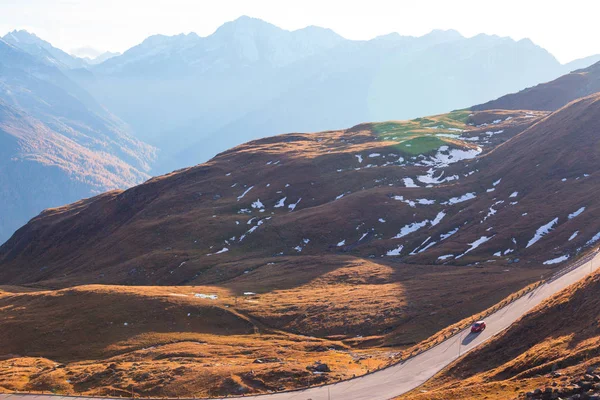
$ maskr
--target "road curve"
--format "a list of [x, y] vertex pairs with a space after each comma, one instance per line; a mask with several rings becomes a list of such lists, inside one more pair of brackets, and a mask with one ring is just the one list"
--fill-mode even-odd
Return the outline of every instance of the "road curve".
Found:
[[[334, 384], [296, 391], [254, 396], [237, 397], [228, 399], [285, 400], [387, 400], [403, 394], [420, 386], [453, 361], [507, 328], [529, 311], [551, 296], [583, 278], [600, 267], [600, 254], [597, 254], [593, 259], [555, 279], [542, 285], [530, 293], [492, 314], [486, 318], [487, 330], [477, 335], [471, 334], [467, 329], [413, 358], [401, 363], [368, 375]], [[77, 397], [17, 394], [0, 394], [0, 400], [69, 400], [78, 399]], [[91, 399], [88, 397], [81, 397], [80, 399]]]

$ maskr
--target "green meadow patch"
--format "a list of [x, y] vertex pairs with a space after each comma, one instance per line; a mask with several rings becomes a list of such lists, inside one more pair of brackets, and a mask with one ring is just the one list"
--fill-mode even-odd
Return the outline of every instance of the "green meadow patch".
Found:
[[461, 131], [468, 129], [467, 123], [470, 113], [469, 111], [455, 111], [450, 113], [434, 116], [414, 119], [407, 121], [390, 121], [372, 124], [372, 130], [381, 140], [397, 142], [395, 148], [406, 155], [414, 156], [433, 152], [443, 145], [452, 145], [456, 147], [471, 147], [466, 143], [459, 139]]

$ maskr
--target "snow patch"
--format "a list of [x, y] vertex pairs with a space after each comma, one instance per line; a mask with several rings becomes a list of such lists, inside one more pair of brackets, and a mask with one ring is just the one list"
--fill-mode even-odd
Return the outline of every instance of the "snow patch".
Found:
[[459, 197], [455, 197], [451, 198], [448, 202], [441, 204], [449, 204], [451, 205], [460, 203], [476, 198], [476, 197], [475, 193], [466, 193], [466, 194]]
[[299, 199], [296, 203], [288, 205], [288, 208], [292, 211], [296, 210], [295, 209], [302, 199], [303, 198], [299, 198]]
[[441, 221], [446, 215], [447, 214], [443, 211], [441, 211], [441, 213], [440, 211], [432, 222], [431, 220], [431, 226], [435, 226], [439, 224]]
[[458, 232], [459, 228], [458, 227], [445, 234], [440, 235], [441, 241], [445, 240], [453, 235]]
[[278, 201], [274, 207], [275, 208], [281, 208], [285, 206], [285, 202], [287, 198], [288, 197], [284, 197]]
[[254, 186], [249, 187], [244, 193], [241, 194], [243, 195], [238, 196], [237, 199], [239, 201], [251, 190], [252, 190]]
[[251, 207], [255, 209], [264, 209], [264, 204], [259, 200], [261, 199], [257, 199], [256, 201], [251, 204]]
[[571, 241], [577, 237], [579, 233], [579, 231], [575, 231], [569, 238], [568, 241]]
[[229, 251], [230, 250], [226, 247], [223, 248], [223, 249], [215, 253], [209, 254], [207, 254], [207, 256], [218, 255], [218, 254], [222, 254]]
[[399, 256], [401, 252], [402, 251], [404, 246], [402, 245], [401, 245], [396, 248], [397, 249], [389, 250], [386, 254], [386, 256]]
[[403, 180], [404, 186], [408, 188], [412, 188], [419, 187], [419, 186], [415, 184], [414, 180], [411, 178], [404, 178]]
[[526, 247], [527, 249], [538, 241], [544, 236], [548, 234], [558, 222], [558, 218], [556, 218], [554, 219], [548, 223], [540, 227], [536, 232], [534, 236], [528, 243]]
[[421, 222], [414, 222], [403, 227], [402, 227], [400, 231], [397, 235], [392, 238], [394, 239], [398, 239], [406, 236], [426, 226], [429, 221], [430, 220], [425, 220]]
[[569, 255], [563, 255], [563, 256], [549, 260], [546, 261], [542, 264], [546, 265], [550, 265], [560, 263], [565, 261], [569, 259]]
[[482, 236], [482, 237], [475, 241], [469, 244], [470, 248], [462, 254], [456, 257], [456, 259], [462, 258], [465, 255], [479, 247], [482, 244], [487, 242], [493, 238], [493, 236], [489, 237], [485, 236]]
[[574, 212], [570, 214], [569, 213], [568, 219], [570, 220], [580, 215], [585, 211], [586, 207], [581, 207], [581, 208]]

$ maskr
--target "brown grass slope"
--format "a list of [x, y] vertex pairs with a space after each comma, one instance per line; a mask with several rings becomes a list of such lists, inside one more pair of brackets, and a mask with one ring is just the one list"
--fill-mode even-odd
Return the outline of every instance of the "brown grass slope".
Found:
[[[597, 209], [592, 199], [597, 177], [594, 153], [581, 158], [577, 148], [594, 149], [595, 138], [565, 121], [562, 126], [555, 123], [582, 106], [575, 104], [528, 128], [541, 117], [518, 112], [499, 115], [491, 113], [473, 115], [468, 135], [479, 135], [491, 129], [510, 130], [515, 137], [498, 146], [485, 149], [481, 157], [435, 169], [425, 156], [413, 158], [406, 154], [403, 165], [396, 164], [402, 147], [374, 136], [372, 125], [362, 125], [345, 131], [280, 136], [252, 142], [224, 153], [205, 164], [160, 177], [124, 192], [112, 192], [69, 206], [46, 211], [22, 228], [0, 250], [0, 282], [7, 284], [37, 283], [62, 286], [91, 283], [118, 284], [215, 284], [246, 272], [258, 259], [276, 262], [278, 257], [329, 256], [349, 255], [354, 257], [387, 259], [394, 254], [405, 263], [464, 265], [491, 260], [496, 265], [507, 265], [517, 258], [526, 265], [538, 266], [553, 254], [574, 256], [600, 229], [591, 218], [567, 218], [583, 206], [585, 215], [592, 217]], [[556, 231], [529, 247], [537, 229], [558, 217]], [[417, 177], [446, 177], [451, 180], [431, 185], [417, 181]], [[544, 204], [551, 189], [561, 204]], [[549, 132], [537, 145], [527, 144], [540, 133]], [[418, 187], [405, 187], [405, 177], [418, 182]], [[583, 111], [594, 116], [595, 110], [592, 104]], [[548, 154], [562, 152], [556, 163]], [[569, 243], [568, 238], [579, 229], [581, 233]], [[474, 199], [462, 199], [469, 192]], [[483, 237], [489, 241], [476, 246]], [[520, 162], [504, 162], [517, 157]], [[535, 167], [542, 162], [547, 168]]]
[[587, 96], [600, 91], [600, 63], [597, 63], [587, 68], [574, 71], [549, 82], [525, 89], [517, 93], [509, 94], [486, 103], [472, 107], [472, 111], [477, 111], [497, 109], [517, 110], [522, 109], [551, 111], [555, 111], [576, 99]]
[[[210, 283], [244, 271], [233, 271], [225, 266], [234, 261], [239, 264], [259, 258], [276, 258], [280, 256], [328, 255], [349, 254], [362, 257], [380, 257], [403, 244], [406, 248], [401, 256], [407, 256], [429, 236], [447, 233], [464, 222], [459, 213], [463, 205], [445, 206], [439, 204], [468, 191], [484, 191], [477, 179], [463, 177], [458, 184], [408, 188], [403, 183], [403, 178], [424, 175], [429, 168], [410, 158], [401, 166], [395, 163], [402, 151], [397, 144], [380, 140], [373, 132], [371, 125], [362, 125], [347, 131], [288, 135], [265, 139], [237, 147], [202, 165], [153, 179], [144, 184], [123, 192], [111, 192], [73, 205], [45, 211], [16, 233], [0, 250], [0, 280], [4, 283], [27, 283], [49, 281], [63, 281], [62, 285], [89, 283], [167, 284]], [[405, 239], [394, 239], [404, 225], [433, 219], [443, 211], [448, 215], [441, 222]], [[513, 112], [515, 119], [497, 125], [496, 129], [506, 128], [508, 136], [519, 133], [535, 120]], [[426, 198], [436, 203], [413, 206], [396, 199], [397, 195], [409, 201]], [[467, 249], [466, 242], [473, 241], [473, 234], [461, 233], [457, 251]], [[438, 249], [421, 263], [434, 263], [440, 254], [451, 250]], [[449, 167], [461, 171], [466, 169], [460, 162]], [[489, 129], [472, 127], [475, 133]], [[207, 256], [227, 248], [229, 252]], [[362, 155], [364, 162], [360, 163], [355, 155]], [[496, 115], [481, 118], [494, 119]]]
[[598, 295], [600, 288], [600, 274], [595, 274], [559, 293], [533, 310], [502, 334], [458, 361], [416, 391], [400, 398], [413, 399], [503, 399], [522, 398], [525, 393], [537, 388], [550, 387], [568, 392], [588, 369], [593, 369], [600, 364], [600, 299]]

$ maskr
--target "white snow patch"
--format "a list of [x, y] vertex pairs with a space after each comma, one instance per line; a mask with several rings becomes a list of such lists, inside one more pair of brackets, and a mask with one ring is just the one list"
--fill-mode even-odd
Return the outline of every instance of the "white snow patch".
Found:
[[568, 218], [569, 220], [574, 218], [578, 216], [585, 211], [586, 207], [581, 207], [581, 208], [574, 212], [570, 214], [569, 214]]
[[299, 199], [296, 203], [288, 205], [288, 208], [292, 211], [296, 210], [295, 209], [302, 199], [303, 198], [299, 198]]
[[355, 155], [355, 156], [358, 160], [359, 163], [362, 163], [363, 161], [363, 159], [361, 155]]
[[456, 259], [458, 259], [479, 247], [482, 244], [488, 242], [491, 238], [492, 240], [493, 236], [491, 237], [483, 236], [474, 242], [469, 244], [471, 247], [466, 251], [462, 254], [456, 257]]
[[403, 181], [404, 185], [408, 188], [413, 188], [418, 187], [418, 184], [417, 186], [412, 178], [404, 178]]
[[444, 179], [444, 171], [442, 171], [438, 177], [434, 177], [435, 171], [432, 167], [427, 171], [427, 175], [422, 175], [417, 177], [417, 180], [421, 182], [429, 185], [440, 184], [446, 182], [454, 181], [459, 179], [458, 175], [449, 176]]
[[569, 259], [569, 255], [563, 255], [563, 256], [549, 260], [546, 261], [542, 264], [546, 265], [550, 265], [560, 263], [565, 261]]
[[287, 198], [288, 197], [284, 197], [278, 201], [278, 203], [273, 207], [276, 208], [280, 208], [285, 206], [285, 202]]
[[385, 223], [387, 221], [385, 219], [381, 218], [380, 217], [378, 221], [381, 223]]
[[393, 239], [398, 239], [406, 236], [422, 228], [427, 225], [428, 222], [429, 224], [429, 220], [425, 220], [421, 222], [414, 222], [405, 226], [401, 228], [400, 233], [393, 237]]
[[558, 218], [556, 218], [544, 225], [539, 228], [538, 229], [535, 234], [533, 238], [529, 241], [526, 247], [527, 249], [538, 241], [544, 236], [548, 234], [552, 229], [554, 225], [558, 224]]
[[209, 254], [207, 254], [207, 256], [218, 255], [218, 254], [222, 254], [229, 251], [230, 250], [226, 247], [223, 248], [223, 249], [215, 253]]
[[389, 250], [386, 254], [386, 256], [396, 256], [400, 255], [401, 251], [402, 251], [404, 246], [402, 245], [401, 245], [395, 249], [391, 250]]
[[[449, 165], [457, 162], [474, 158], [478, 156], [482, 152], [481, 148], [467, 150], [457, 149], [447, 150], [447, 146], [442, 146], [435, 155], [429, 160], [424, 162], [425, 165], [433, 166], [439, 168], [445, 167]], [[446, 150], [442, 150], [443, 147]]]
[[579, 233], [579, 231], [575, 231], [570, 237], [568, 240], [569, 241], [571, 241], [577, 237]]
[[372, 158], [380, 157], [382, 155], [379, 153], [372, 153], [367, 157]]
[[418, 253], [422, 253], [436, 244], [438, 242], [432, 242], [430, 243], [422, 249], [418, 251]]
[[494, 182], [493, 184], [494, 188], [496, 186], [501, 182], [502, 178], [500, 178], [500, 179]]
[[448, 202], [441, 204], [449, 204], [451, 205], [460, 203], [466, 201], [476, 198], [476, 197], [475, 193], [466, 193], [466, 194], [459, 197], [455, 197], [451, 198]]
[[442, 219], [446, 216], [446, 213], [444, 211], [440, 211], [442, 212], [439, 212], [433, 221], [431, 221], [431, 226], [435, 226], [440, 223]]
[[599, 240], [600, 240], [600, 232], [599, 232], [591, 239], [586, 243], [586, 246], [592, 245], [593, 244]]
[[421, 205], [430, 205], [435, 204], [435, 200], [425, 199], [417, 199], [416, 202]]
[[256, 201], [251, 204], [251, 207], [257, 209], [264, 209], [264, 204], [259, 200], [261, 199], [257, 199]]
[[514, 192], [508, 197], [512, 198], [516, 198], [518, 196], [518, 192]]
[[249, 191], [253, 189], [254, 186], [249, 187], [244, 193], [241, 194], [243, 195], [238, 196], [237, 199], [238, 201], [242, 199]]
[[443, 261], [447, 259], [452, 258], [455, 256], [451, 254], [447, 254], [449, 255], [445, 255], [438, 257], [438, 261], [439, 260]]
[[453, 235], [458, 232], [459, 228], [458, 227], [449, 232], [440, 236], [441, 240], [441, 241], [445, 240]]

